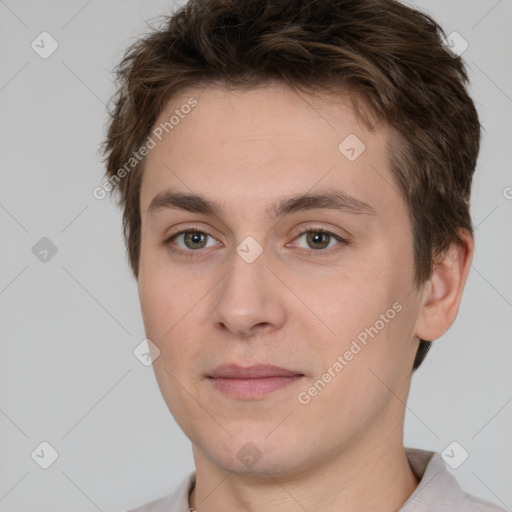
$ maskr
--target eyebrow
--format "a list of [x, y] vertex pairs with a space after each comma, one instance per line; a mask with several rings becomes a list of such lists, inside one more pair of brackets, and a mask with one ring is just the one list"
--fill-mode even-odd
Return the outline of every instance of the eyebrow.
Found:
[[[286, 197], [276, 203], [271, 204], [266, 210], [267, 215], [274, 220], [291, 213], [316, 209], [327, 209], [336, 210], [343, 213], [358, 215], [362, 214], [376, 217], [377, 213], [372, 206], [339, 190], [329, 189], [321, 192], [299, 194]], [[159, 210], [166, 209], [179, 209], [191, 212], [221, 217], [222, 207], [219, 203], [199, 194], [177, 192], [170, 190], [166, 190], [156, 195], [152, 200], [146, 213], [154, 213]]]

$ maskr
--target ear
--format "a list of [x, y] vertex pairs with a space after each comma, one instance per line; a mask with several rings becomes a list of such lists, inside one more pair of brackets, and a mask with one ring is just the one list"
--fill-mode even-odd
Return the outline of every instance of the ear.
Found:
[[421, 340], [432, 341], [443, 335], [449, 328], [456, 318], [474, 253], [474, 240], [472, 235], [465, 230], [459, 230], [461, 242], [453, 242], [444, 252], [434, 267], [433, 273], [429, 281], [425, 283], [422, 303], [415, 329], [415, 335]]

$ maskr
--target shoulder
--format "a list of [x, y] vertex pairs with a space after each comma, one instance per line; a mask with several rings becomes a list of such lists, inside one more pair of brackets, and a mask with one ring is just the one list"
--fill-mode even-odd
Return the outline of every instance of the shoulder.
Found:
[[158, 499], [134, 509], [129, 510], [128, 512], [188, 512], [189, 508], [188, 500], [189, 492], [195, 481], [195, 471], [185, 477], [179, 484], [175, 490], [169, 495]]
[[505, 509], [491, 502], [479, 498], [462, 491], [461, 490], [461, 495], [459, 500], [457, 504], [460, 510], [466, 512], [506, 512]]

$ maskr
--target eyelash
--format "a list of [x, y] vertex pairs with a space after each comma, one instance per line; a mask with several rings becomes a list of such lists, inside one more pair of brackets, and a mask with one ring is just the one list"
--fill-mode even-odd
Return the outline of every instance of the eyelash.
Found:
[[[171, 252], [191, 258], [201, 257], [202, 249], [195, 250], [187, 249], [189, 250], [176, 249], [171, 246], [171, 242], [180, 235], [188, 233], [200, 233], [215, 238], [208, 233], [194, 228], [183, 230], [174, 234], [161, 243]], [[321, 233], [329, 235], [339, 243], [336, 252], [350, 243], [347, 240], [332, 232], [321, 228], [309, 228], [302, 231], [295, 236], [294, 241], [303, 235], [309, 233]], [[308, 249], [298, 248], [315, 254], [315, 257], [322, 257], [331, 256], [333, 248], [323, 249]]]

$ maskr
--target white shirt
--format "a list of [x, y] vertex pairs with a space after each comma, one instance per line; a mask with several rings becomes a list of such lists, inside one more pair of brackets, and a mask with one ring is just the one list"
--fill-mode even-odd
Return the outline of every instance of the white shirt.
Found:
[[[412, 469], [419, 481], [417, 488], [398, 512], [506, 512], [504, 509], [488, 501], [470, 495], [463, 491], [455, 479], [448, 471], [439, 453], [409, 448], [405, 448], [407, 458]], [[131, 512], [189, 512], [189, 494], [195, 482], [196, 473], [193, 472], [184, 478], [174, 492], [168, 496], [158, 499], [138, 508], [128, 511]]]

